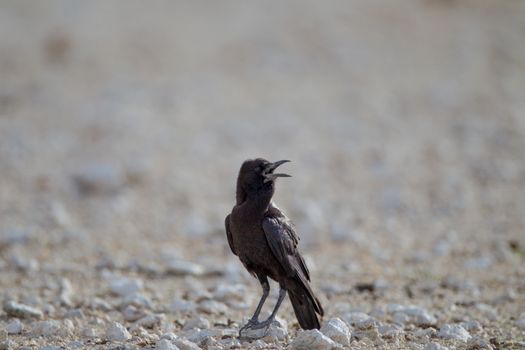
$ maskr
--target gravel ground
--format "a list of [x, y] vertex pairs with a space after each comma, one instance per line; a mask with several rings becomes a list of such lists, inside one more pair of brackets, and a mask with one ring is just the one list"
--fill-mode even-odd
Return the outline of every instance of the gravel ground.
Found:
[[[0, 6], [0, 290], [0, 349], [341, 349], [525, 349], [525, 40], [525, 2], [512, 0], [331, 1], [243, 2], [61, 2], [1, 1]], [[276, 201], [295, 222], [316, 290], [326, 310], [322, 331], [300, 332], [288, 300], [267, 337], [250, 341], [236, 339], [238, 329], [252, 313], [261, 291], [227, 246], [222, 220], [234, 204], [235, 177], [243, 159], [258, 157], [293, 160], [285, 169], [295, 177], [278, 182]], [[274, 284], [265, 312], [269, 312], [277, 296]]]

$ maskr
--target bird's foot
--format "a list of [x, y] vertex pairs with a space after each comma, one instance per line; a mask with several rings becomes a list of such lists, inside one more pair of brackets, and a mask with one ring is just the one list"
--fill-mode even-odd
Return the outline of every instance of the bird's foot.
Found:
[[[250, 319], [247, 324], [242, 327], [239, 331], [239, 337], [242, 338], [246, 336], [242, 334], [244, 332], [249, 330], [253, 330], [264, 329], [264, 333], [258, 335], [257, 338], [262, 338], [266, 336], [270, 326], [274, 320], [274, 318], [268, 318], [268, 319], [262, 322], [255, 320]], [[249, 334], [248, 337], [250, 337]]]
[[274, 320], [274, 318], [268, 318], [268, 319], [262, 322], [258, 322], [253, 326], [250, 328], [255, 329], [269, 328], [269, 327], [272, 323]]
[[241, 329], [240, 327], [239, 333], [239, 337], [243, 338], [242, 337], [242, 332], [248, 329], [254, 329], [252, 328], [259, 324], [259, 321], [256, 319], [249, 319], [247, 323]]

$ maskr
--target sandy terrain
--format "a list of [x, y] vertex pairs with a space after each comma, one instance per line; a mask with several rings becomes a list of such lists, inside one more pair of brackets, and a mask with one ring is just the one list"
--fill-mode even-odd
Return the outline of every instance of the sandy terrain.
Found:
[[[443, 0], [402, 1], [366, 1], [207, 2], [5, 1], [0, 3], [0, 258], [0, 349], [262, 349], [301, 348], [301, 341], [317, 340], [308, 348], [397, 349], [525, 349], [525, 1]], [[261, 290], [228, 248], [222, 222], [234, 203], [235, 178], [242, 160], [260, 156], [273, 160], [292, 159], [286, 169], [294, 178], [279, 181], [275, 201], [295, 222], [316, 290], [326, 310], [325, 324], [338, 325], [337, 317], [349, 329], [323, 329], [337, 344], [318, 334], [300, 332], [288, 299], [279, 314], [286, 335], [250, 342], [236, 339], [237, 330], [252, 313]], [[265, 311], [274, 306], [277, 289], [274, 285]]]

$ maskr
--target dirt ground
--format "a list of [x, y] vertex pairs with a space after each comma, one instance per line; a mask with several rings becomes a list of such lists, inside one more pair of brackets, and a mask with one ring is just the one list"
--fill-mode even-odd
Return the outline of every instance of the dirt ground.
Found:
[[[249, 342], [237, 339], [237, 330], [252, 313], [261, 292], [257, 281], [250, 277], [228, 247], [222, 221], [234, 203], [235, 179], [242, 161], [249, 158], [291, 159], [285, 170], [294, 177], [278, 181], [275, 201], [296, 224], [312, 275], [312, 283], [326, 310], [325, 321], [340, 317], [349, 327], [348, 344], [311, 344], [309, 348], [396, 349], [525, 349], [525, 2], [517, 0], [323, 1], [247, 2], [239, 1], [146, 2], [15, 1], [0, 2], [0, 303], [0, 349], [262, 349], [301, 348], [295, 340], [306, 333], [300, 332], [288, 299], [278, 315], [288, 336]], [[278, 290], [274, 284], [265, 311], [271, 310]]]

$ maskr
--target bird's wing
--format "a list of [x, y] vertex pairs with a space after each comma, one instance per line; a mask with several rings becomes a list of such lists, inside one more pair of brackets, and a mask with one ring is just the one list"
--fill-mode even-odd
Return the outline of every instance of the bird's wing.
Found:
[[237, 254], [233, 241], [232, 232], [231, 234], [230, 227], [230, 215], [226, 215], [228, 216], [225, 219], [225, 229], [227, 237], [228, 243], [232, 251], [236, 256]]
[[294, 276], [298, 273], [301, 273], [309, 282], [310, 280], [309, 271], [304, 261], [297, 248], [297, 246], [299, 239], [291, 223], [287, 220], [285, 216], [266, 216], [263, 220], [262, 226], [268, 243], [273, 254], [289, 276]]

